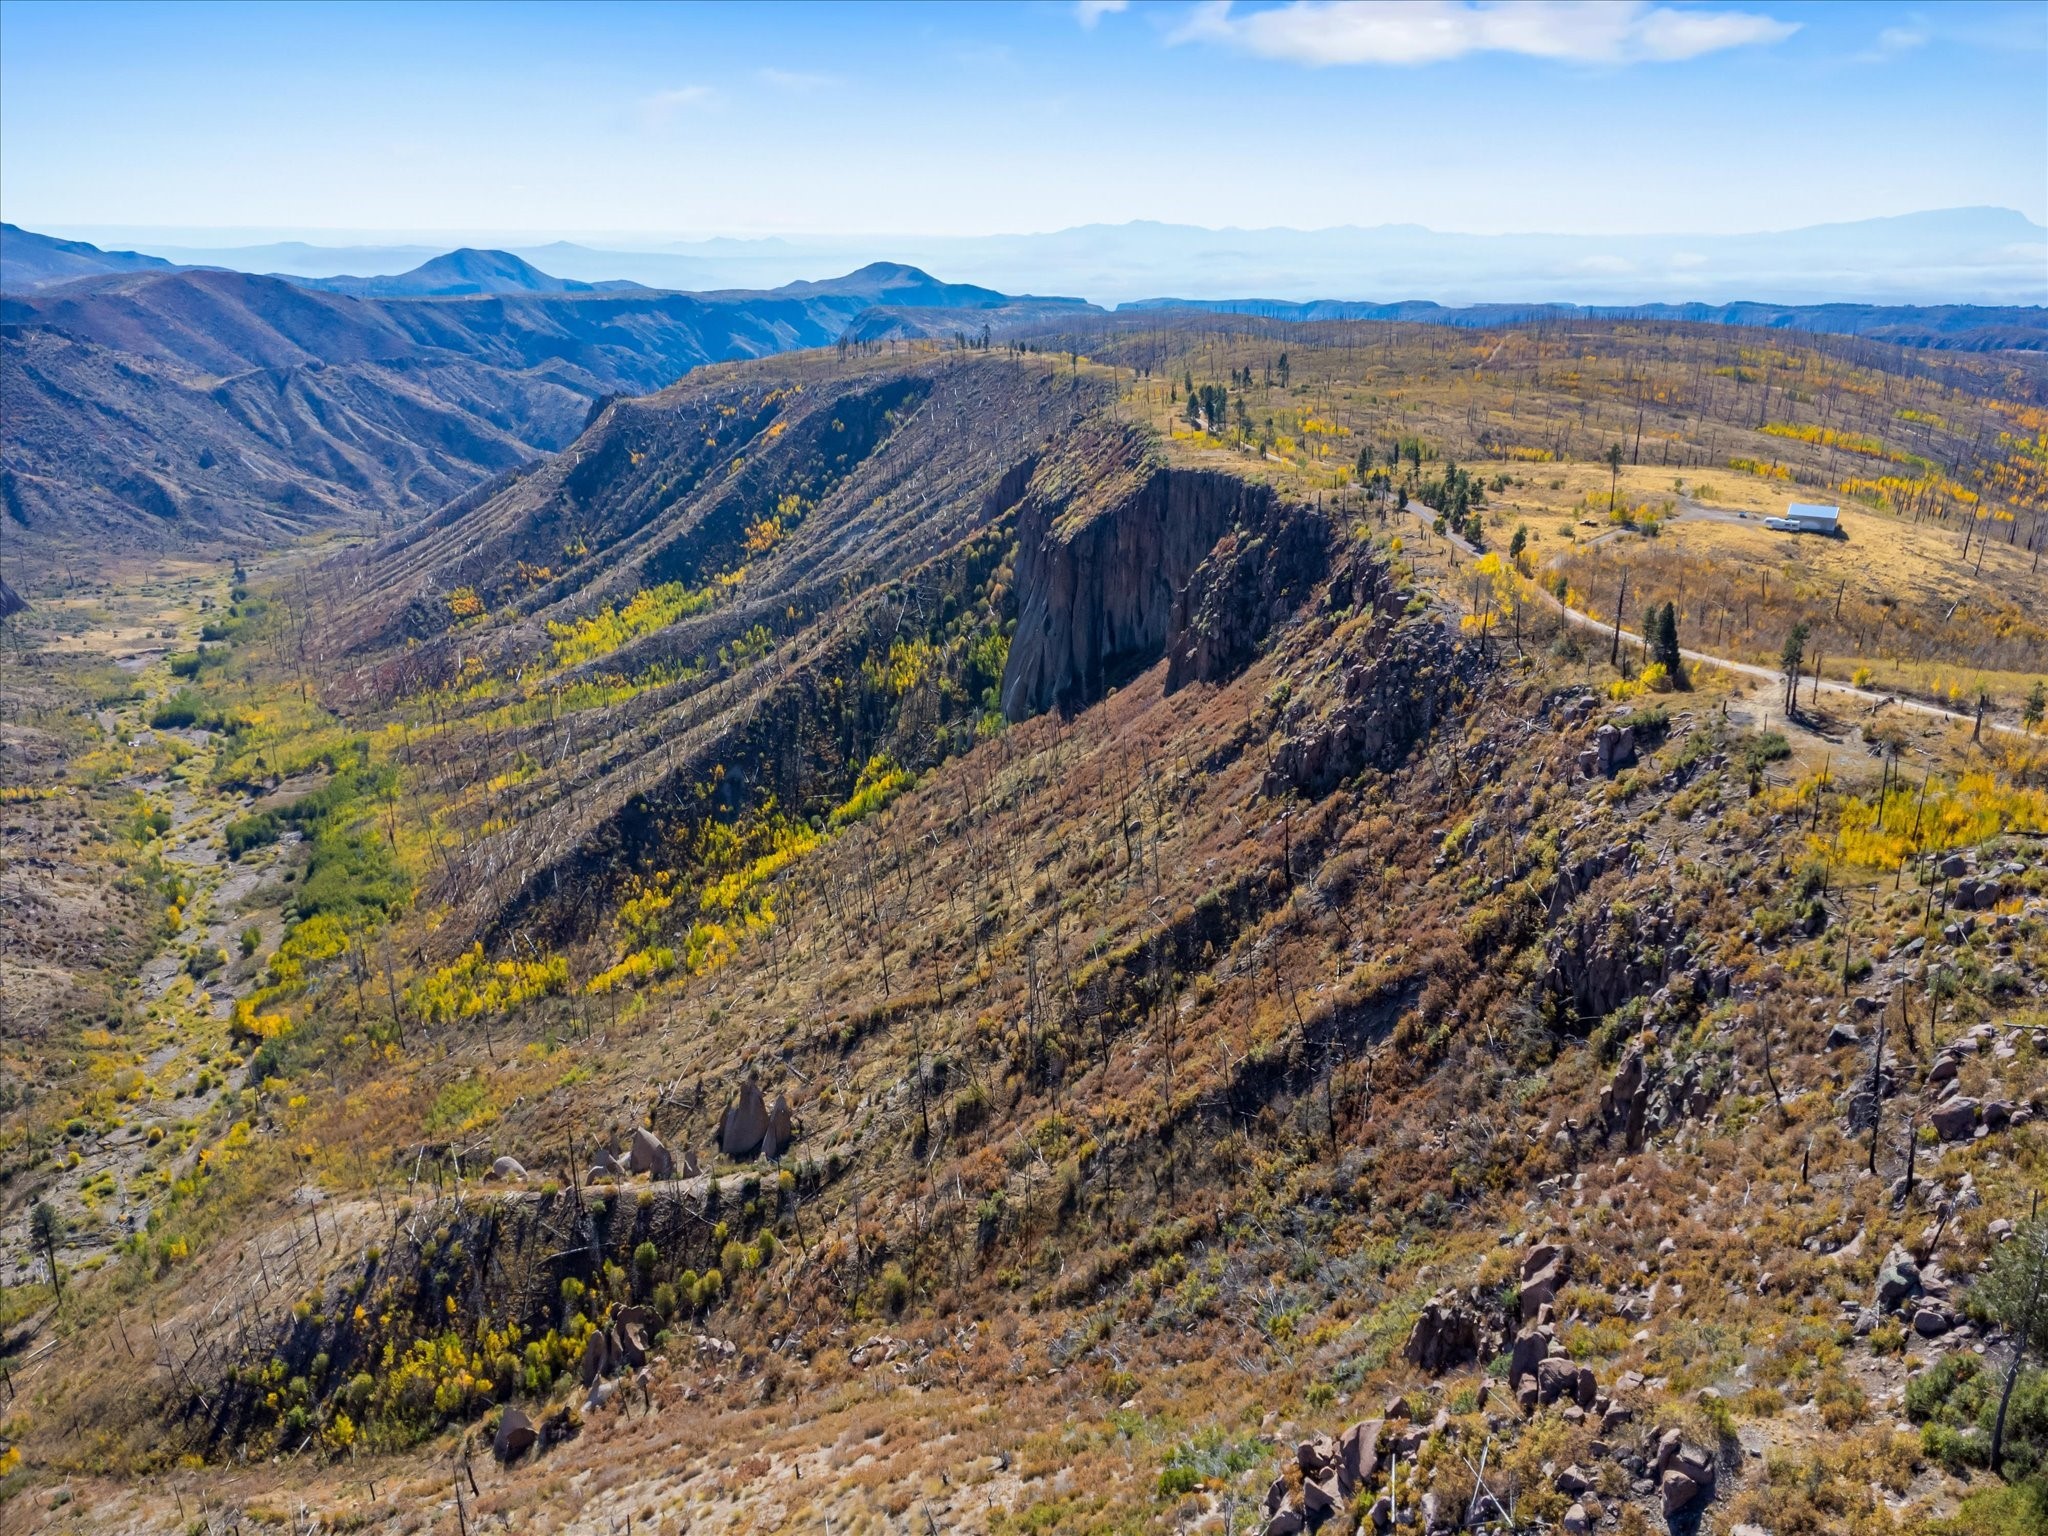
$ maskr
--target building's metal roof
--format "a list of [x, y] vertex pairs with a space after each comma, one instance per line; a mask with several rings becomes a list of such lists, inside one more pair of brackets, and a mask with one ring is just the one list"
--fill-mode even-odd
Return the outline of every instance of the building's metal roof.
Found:
[[1835, 522], [1839, 520], [1839, 508], [1831, 505], [1792, 503], [1787, 506], [1786, 517], [1790, 519], [1810, 521]]

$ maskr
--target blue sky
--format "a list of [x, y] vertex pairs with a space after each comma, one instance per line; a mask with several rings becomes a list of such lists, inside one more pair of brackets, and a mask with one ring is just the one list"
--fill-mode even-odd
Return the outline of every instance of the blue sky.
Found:
[[1034, 231], [1139, 218], [1222, 226], [1414, 223], [1462, 231], [1732, 232], [1985, 203], [2048, 222], [2048, 4], [1799, 5], [1768, 0], [1592, 5], [1149, 4], [717, 6], [51, 5], [0, 3], [0, 216], [36, 229], [124, 227], [305, 235], [686, 238], [717, 234]]

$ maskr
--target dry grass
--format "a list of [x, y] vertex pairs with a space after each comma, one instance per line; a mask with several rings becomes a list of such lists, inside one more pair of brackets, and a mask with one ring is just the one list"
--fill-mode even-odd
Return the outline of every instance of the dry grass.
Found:
[[1682, 643], [1751, 663], [1774, 666], [1785, 635], [1796, 621], [1810, 625], [1809, 662], [1819, 653], [1826, 677], [1906, 693], [1969, 708], [1981, 687], [2012, 709], [2048, 670], [2048, 582], [2035, 579], [2032, 556], [2002, 543], [1974, 546], [1966, 559], [1952, 530], [1845, 507], [1843, 540], [1773, 533], [1754, 522], [1680, 516], [1655, 535], [1574, 527], [1577, 539], [1562, 550], [1546, 539], [1535, 546], [1540, 561], [1567, 577], [1577, 607], [1610, 618], [1623, 572], [1629, 576], [1629, 623], [1650, 603], [1677, 603]]
[[[29, 1451], [28, 1499], [70, 1480], [83, 1529], [162, 1529], [125, 1486], [147, 1466], [174, 1496], [311, 1513], [364, 1530], [449, 1529], [462, 1423], [402, 1455], [241, 1465], [165, 1466], [148, 1397], [120, 1374], [111, 1319], [203, 1318], [293, 1179], [314, 1180], [360, 1215], [316, 1279], [375, 1234], [422, 1146], [460, 1128], [467, 1165], [503, 1150], [552, 1175], [568, 1153], [651, 1117], [669, 1142], [705, 1150], [724, 1095], [749, 1070], [798, 1108], [797, 1159], [821, 1169], [799, 1212], [770, 1197], [744, 1215], [749, 1166], [715, 1163], [734, 1240], [774, 1231], [778, 1256], [737, 1279], [706, 1325], [740, 1346], [730, 1363], [671, 1337], [653, 1377], [658, 1410], [594, 1413], [579, 1438], [511, 1471], [477, 1460], [470, 1529], [837, 1530], [1112, 1530], [1219, 1522], [1226, 1472], [1199, 1495], [1160, 1491], [1172, 1458], [1250, 1446], [1235, 1485], [1256, 1499], [1300, 1435], [1376, 1415], [1397, 1395], [1458, 1426], [1423, 1457], [1456, 1490], [1489, 1431], [1473, 1407], [1483, 1361], [1430, 1383], [1399, 1358], [1411, 1319], [1439, 1288], [1505, 1281], [1525, 1236], [1562, 1235], [1576, 1250], [1564, 1337], [1605, 1382], [1641, 1370], [1640, 1422], [1719, 1432], [1697, 1391], [1716, 1387], [1789, 1489], [1874, 1531], [1901, 1528], [1867, 1490], [1914, 1474], [1911, 1449], [1877, 1439], [1926, 1344], [1881, 1357], [1854, 1340], [1839, 1303], [1866, 1296], [1884, 1249], [1926, 1226], [1928, 1191], [1903, 1209], [1883, 1198], [1904, 1146], [1884, 1141], [1876, 1180], [1839, 1112], [1858, 1054], [1824, 1050], [1847, 956], [1879, 958], [1855, 994], [1920, 996], [1928, 978], [1903, 955], [1930, 893], [1912, 882], [1827, 888], [1820, 932], [1759, 920], [1806, 904], [1802, 868], [1831, 842], [1772, 786], [1753, 798], [1738, 759], [1757, 701], [1721, 679], [1667, 698], [1668, 735], [1614, 780], [1588, 784], [1570, 768], [1597, 719], [1564, 711], [1614, 680], [1538, 620], [1466, 708], [1397, 771], [1366, 774], [1317, 801], [1272, 793], [1266, 771], [1277, 746], [1345, 686], [1343, 622], [1310, 612], [1235, 679], [1169, 694], [1155, 666], [1088, 711], [1016, 724], [929, 768], [915, 789], [774, 877], [776, 919], [720, 967], [613, 998], [543, 998], [508, 1016], [376, 1039], [378, 963], [421, 970], [445, 914], [424, 907], [373, 939], [368, 1008], [341, 965], [304, 1001], [290, 1082], [252, 1087], [259, 1148], [177, 1215], [199, 1246], [161, 1277], [112, 1269], [81, 1289], [79, 1344], [9, 1430]], [[1626, 914], [1657, 913], [1738, 990], [1727, 1002], [1651, 1003], [1663, 972], [1593, 1020], [1554, 1008], [1558, 872], [1619, 844], [1636, 850], [1567, 911], [1595, 941], [1630, 944]], [[1627, 1043], [1716, 1090], [1632, 1156], [1585, 1133]], [[1976, 1178], [1988, 1214], [2011, 1212], [2048, 1169], [2040, 1126], [1920, 1156], [1923, 1179]], [[1556, 1412], [1498, 1423], [1492, 1459], [1534, 1513], [1562, 1513], [1542, 1465], [1590, 1455], [1590, 1430]], [[2015, 1016], [1987, 940], [1954, 952], [1941, 1033]], [[1416, 427], [1454, 432], [1472, 358], [1452, 347], [1414, 357]], [[1605, 467], [1524, 465], [1501, 497], [1513, 518], [1577, 504]], [[412, 767], [392, 837], [416, 859], [459, 785]], [[1876, 778], [1878, 763], [1811, 735], [1773, 772], [1797, 783], [1832, 756], [1833, 792]], [[2010, 1063], [1973, 1062], [1967, 1087], [2040, 1097], [2048, 1066], [2029, 1045]], [[1944, 726], [1904, 743], [1911, 778], [1987, 761]], [[1450, 595], [1451, 551], [1409, 529], [1400, 556]], [[496, 724], [443, 726], [451, 760], [509, 751]], [[1194, 931], [1165, 997], [1144, 991], [1142, 956]], [[2048, 953], [2039, 912], [1998, 931], [2027, 965]], [[657, 1256], [657, 1279], [706, 1263], [708, 1227]], [[1989, 1240], [1979, 1219], [1949, 1237], [1952, 1273], [1970, 1273]], [[1326, 405], [1380, 410], [1391, 382], [1368, 374]], [[614, 958], [596, 938], [568, 952], [579, 980]], [[1262, 470], [1308, 488], [1321, 463], [1283, 459]], [[1237, 450], [1185, 441], [1173, 452], [1234, 465]], [[877, 1332], [902, 1341], [894, 1359], [854, 1357]], [[1394, 528], [1365, 515], [1347, 538], [1386, 541]], [[1748, 1461], [1731, 1497], [1762, 1496]], [[1682, 521], [1649, 548], [1685, 549]], [[1766, 1037], [1784, 1111], [1763, 1077]]]

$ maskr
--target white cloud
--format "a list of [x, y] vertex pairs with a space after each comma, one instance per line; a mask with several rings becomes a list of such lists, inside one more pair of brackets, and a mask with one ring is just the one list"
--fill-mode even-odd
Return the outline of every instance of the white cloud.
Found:
[[1885, 62], [1925, 46], [1931, 40], [1929, 32], [1918, 26], [1903, 27], [1894, 26], [1881, 29], [1872, 47], [1856, 56], [1857, 62], [1870, 63]]
[[1503, 52], [1544, 59], [1593, 64], [1677, 61], [1740, 46], [1781, 41], [1797, 30], [1797, 24], [1745, 11], [1674, 9], [1637, 0], [1523, 0], [1490, 4], [1482, 0], [1299, 0], [1259, 10], [1238, 10], [1230, 0], [1207, 0], [1195, 8], [1172, 40], [1218, 42], [1261, 57], [1311, 65], [1417, 65], [1441, 62], [1480, 52]]
[[1128, 0], [1076, 0], [1074, 11], [1079, 24], [1085, 29], [1092, 30], [1104, 15], [1124, 12], [1128, 7]]
[[707, 108], [717, 103], [717, 93], [711, 86], [690, 85], [659, 92], [642, 99], [638, 105], [640, 119], [644, 127], [650, 130], [664, 128], [683, 112]]

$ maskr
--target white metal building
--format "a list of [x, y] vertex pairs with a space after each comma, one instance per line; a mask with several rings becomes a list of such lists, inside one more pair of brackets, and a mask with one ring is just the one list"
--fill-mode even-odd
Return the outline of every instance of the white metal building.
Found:
[[1836, 535], [1840, 533], [1840, 515], [1838, 506], [1800, 503], [1789, 503], [1784, 517], [1765, 519], [1765, 526], [1776, 531]]

